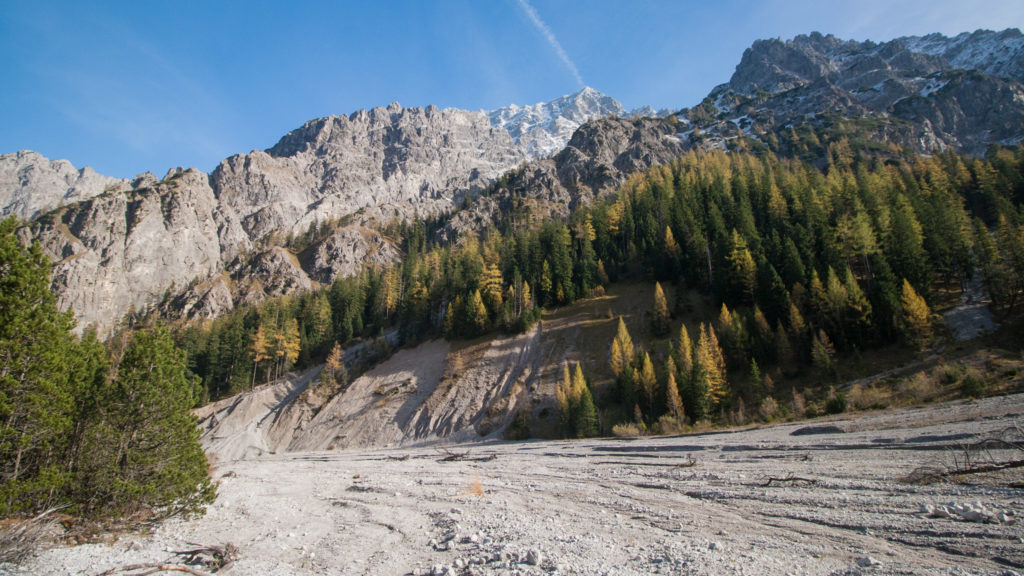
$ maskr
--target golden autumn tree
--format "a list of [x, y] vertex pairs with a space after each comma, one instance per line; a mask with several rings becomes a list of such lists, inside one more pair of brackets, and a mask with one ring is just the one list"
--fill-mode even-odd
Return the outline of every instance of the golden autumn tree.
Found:
[[706, 326], [702, 323], [700, 329], [700, 333], [695, 356], [695, 365], [700, 376], [702, 388], [710, 407], [717, 407], [728, 394], [728, 387], [724, 357], [716, 335], [713, 326]]
[[347, 373], [344, 361], [344, 352], [339, 343], [335, 342], [333, 347], [327, 358], [324, 366], [321, 372], [320, 378], [323, 385], [327, 387], [332, 393], [337, 389], [344, 386], [347, 382]]
[[661, 337], [668, 335], [670, 328], [670, 317], [666, 299], [664, 292], [660, 283], [655, 283], [654, 301], [650, 323], [652, 334], [656, 336]]
[[632, 363], [634, 359], [634, 346], [631, 337], [621, 316], [620, 315], [616, 335], [612, 343], [610, 358], [610, 366], [614, 374], [617, 376], [621, 375], [624, 369]]
[[678, 369], [671, 355], [670, 355], [666, 363], [666, 384], [665, 397], [666, 401], [665, 406], [666, 417], [670, 418], [677, 427], [682, 424], [685, 418], [684, 406], [679, 391], [677, 383], [676, 376]]
[[572, 417], [571, 409], [572, 381], [568, 361], [563, 364], [562, 376], [556, 387], [556, 405], [558, 409], [560, 423], [563, 429], [563, 434], [567, 436], [570, 432]]
[[578, 438], [594, 436], [598, 433], [598, 417], [592, 395], [587, 385], [580, 363], [577, 363], [572, 379], [571, 400], [573, 407], [573, 431]]
[[641, 362], [639, 373], [639, 379], [640, 391], [646, 406], [646, 411], [648, 418], [653, 418], [657, 393], [657, 379], [653, 365], [649, 353], [644, 352]]
[[501, 271], [496, 262], [490, 262], [485, 266], [481, 280], [482, 288], [481, 292], [483, 301], [490, 313], [496, 315], [501, 309], [503, 305], [503, 279]]
[[278, 330], [274, 335], [274, 350], [277, 358], [276, 369], [276, 378], [287, 371], [288, 367], [298, 359], [301, 348], [301, 343], [297, 320], [292, 318], [286, 322], [283, 330]]
[[593, 436], [598, 433], [598, 421], [596, 408], [580, 364], [577, 363], [574, 371], [570, 370], [568, 362], [563, 364], [562, 376], [556, 388], [556, 402], [559, 412], [559, 418], [565, 437], [584, 437]]
[[920, 297], [908, 280], [904, 278], [901, 297], [901, 326], [905, 337], [909, 343], [922, 350], [928, 343], [932, 337], [931, 312], [924, 298]]
[[257, 370], [260, 363], [271, 358], [271, 343], [262, 322], [258, 327], [253, 339], [250, 349], [252, 353], [253, 365], [253, 373], [251, 389], [254, 388]]
[[686, 326], [684, 323], [680, 328], [679, 340], [676, 349], [677, 364], [680, 376], [684, 380], [688, 380], [692, 377], [693, 365], [693, 345]]

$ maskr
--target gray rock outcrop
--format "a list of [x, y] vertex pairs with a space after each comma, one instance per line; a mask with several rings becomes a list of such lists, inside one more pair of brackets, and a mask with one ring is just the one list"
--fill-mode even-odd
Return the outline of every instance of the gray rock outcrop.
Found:
[[505, 171], [527, 159], [505, 130], [493, 127], [483, 114], [454, 109], [405, 108], [393, 103], [386, 108], [359, 111], [349, 116], [333, 116], [315, 120], [288, 134], [269, 150], [234, 156], [222, 162], [210, 176], [219, 201], [237, 213], [254, 241], [272, 233], [303, 232], [312, 223], [358, 213], [365, 219], [409, 218], [445, 212], [464, 196], [478, 192]]
[[14, 153], [0, 155], [0, 216], [14, 215], [26, 221], [47, 209], [88, 199], [107, 192], [115, 192], [129, 187], [129, 181], [100, 175], [88, 166], [79, 170], [66, 160], [50, 160], [35, 152], [25, 150]]
[[380, 268], [389, 266], [398, 262], [400, 257], [399, 251], [377, 231], [366, 227], [351, 226], [337, 229], [324, 240], [312, 246], [300, 254], [303, 269], [307, 272], [312, 280], [322, 284], [330, 284], [339, 278], [356, 275], [365, 265]]
[[224, 253], [248, 249], [248, 241], [231, 217], [220, 210], [205, 174], [196, 170], [170, 172], [164, 180], [152, 187], [111, 192], [49, 212], [33, 221], [28, 229], [32, 237], [39, 240], [53, 262], [53, 285], [61, 307], [75, 309], [80, 328], [94, 326], [104, 335], [130, 310], [147, 310], [176, 287], [184, 287], [192, 281], [205, 278], [220, 270]]
[[981, 30], [949, 38], [939, 34], [899, 38], [883, 43], [846, 41], [817, 33], [798, 36], [791, 40], [759, 40], [746, 50], [729, 83], [716, 87], [702, 105], [687, 114], [703, 130], [705, 140], [719, 143], [741, 133], [757, 138], [792, 125], [817, 122], [820, 114], [883, 120], [870, 136], [874, 140], [894, 143], [921, 153], [947, 149], [962, 153], [982, 154], [991, 143], [1016, 144], [1024, 139], [1024, 37], [1018, 29], [996, 32]]

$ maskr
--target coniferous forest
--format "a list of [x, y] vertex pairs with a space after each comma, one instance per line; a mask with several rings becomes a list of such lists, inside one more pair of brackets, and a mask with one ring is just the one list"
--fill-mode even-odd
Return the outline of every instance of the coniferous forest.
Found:
[[[571, 304], [619, 281], [651, 282], [653, 289], [649, 333], [672, 342], [665, 361], [656, 366], [649, 351], [635, 346], [624, 322], [607, 348], [609, 368], [616, 379], [616, 394], [593, 394], [581, 365], [566, 366], [557, 387], [560, 426], [566, 437], [598, 434], [597, 413], [616, 413], [618, 425], [671, 431], [685, 422], [720, 420], [738, 402], [754, 405], [765, 401], [769, 370], [802, 367], [829, 375], [840, 357], [889, 346], [924, 348], [937, 330], [931, 309], [944, 297], [980, 278], [1000, 316], [1016, 312], [1024, 294], [1024, 148], [993, 148], [986, 159], [943, 154], [926, 157], [862, 157], [835, 146], [824, 164], [747, 152], [696, 151], [630, 179], [612, 196], [578, 208], [566, 220], [533, 218], [529, 195], [512, 193], [493, 226], [453, 242], [441, 241], [442, 218], [391, 224], [384, 233], [402, 248], [401, 264], [385, 269], [370, 268], [317, 290], [239, 307], [219, 319], [167, 327], [149, 320], [127, 325], [104, 345], [92, 335], [73, 337], [71, 313], [59, 313], [48, 287], [49, 267], [39, 247], [24, 248], [16, 236], [17, 223], [9, 218], [0, 227], [0, 350], [4, 350], [0, 387], [0, 514], [67, 506], [83, 513], [156, 514], [195, 509], [213, 495], [190, 409], [331, 358], [333, 373], [346, 377], [340, 350], [361, 341], [376, 355], [429, 338], [469, 339], [495, 332], [523, 332], [540, 319], [543, 310]], [[691, 323], [689, 293], [714, 303], [715, 321]], [[730, 374], [754, 375], [742, 386], [730, 385]]]
[[[994, 148], [986, 159], [941, 154], [930, 157], [864, 157], [838, 145], [829, 147], [823, 163], [812, 164], [767, 153], [696, 151], [630, 179], [615, 196], [575, 210], [567, 220], [531, 218], [529, 196], [512, 194], [492, 227], [452, 243], [440, 241], [441, 220], [423, 220], [392, 225], [386, 232], [403, 250], [402, 264], [389, 269], [369, 269], [316, 291], [241, 308], [206, 325], [194, 325], [179, 332], [179, 343], [187, 350], [191, 370], [202, 378], [207, 399], [224, 397], [275, 377], [285, 370], [320, 364], [335, 344], [367, 339], [378, 349], [434, 337], [464, 339], [498, 331], [523, 331], [540, 318], [540, 311], [566, 305], [620, 280], [658, 282], [652, 335], [673, 338], [672, 371], [687, 419], [713, 418], [738, 400], [759, 403], [764, 391], [729, 388], [727, 372], [766, 373], [771, 367], [801, 365], [828, 375], [838, 357], [885, 346], [923, 347], [933, 336], [935, 324], [931, 309], [943, 294], [959, 293], [972, 278], [982, 280], [997, 314], [1008, 315], [1017, 310], [1024, 287], [1024, 241], [1022, 223], [1024, 148]], [[620, 394], [590, 401], [618, 405], [624, 420], [652, 424], [672, 410], [665, 386], [666, 366], [656, 368], [658, 385], [644, 378], [644, 353], [631, 346], [609, 344], [609, 360], [619, 381]], [[695, 292], [715, 303], [717, 321], [686, 327], [686, 294]], [[685, 334], [667, 334], [670, 317], [683, 318]], [[674, 286], [675, 301], [668, 302], [660, 285]], [[579, 389], [570, 370], [564, 390]], [[580, 435], [578, 426], [567, 425], [566, 435]]]

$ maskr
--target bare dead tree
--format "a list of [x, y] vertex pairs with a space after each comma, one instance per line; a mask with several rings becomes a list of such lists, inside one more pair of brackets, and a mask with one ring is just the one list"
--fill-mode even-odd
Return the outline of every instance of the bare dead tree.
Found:
[[996, 472], [1011, 469], [1024, 467], [1024, 431], [1018, 423], [1001, 430], [989, 437], [974, 443], [963, 445], [950, 455], [951, 463], [932, 462], [920, 466], [901, 479], [904, 482], [916, 484], [928, 484], [955, 477]]

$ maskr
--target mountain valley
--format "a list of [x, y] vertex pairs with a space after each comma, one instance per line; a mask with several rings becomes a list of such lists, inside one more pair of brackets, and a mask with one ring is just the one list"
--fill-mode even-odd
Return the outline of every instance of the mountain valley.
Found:
[[[1021, 412], [1024, 381], [1024, 33], [1012, 29], [858, 42], [820, 33], [753, 42], [729, 79], [692, 107], [630, 110], [590, 86], [547, 102], [477, 111], [391, 105], [309, 120], [266, 149], [231, 155], [208, 172], [192, 167], [116, 179], [26, 150], [0, 156], [0, 215], [15, 217], [0, 228], [0, 274], [49, 273], [50, 291], [30, 281], [0, 285], [0, 343], [29, 351], [4, 365], [50, 370], [39, 393], [20, 403], [0, 394], [0, 411], [62, 432], [0, 436], [4, 478], [34, 473], [42, 484], [0, 494], [0, 513], [16, 512], [22, 494], [78, 494], [129, 460], [111, 415], [149, 419], [129, 383], [146, 381], [135, 339], [156, 349], [147, 373], [172, 373], [200, 428], [196, 435], [217, 485], [191, 490], [210, 500], [204, 519], [172, 518], [147, 533], [43, 551], [7, 565], [0, 530], [0, 573], [89, 574], [134, 565], [182, 564], [176, 552], [198, 543], [233, 543], [235, 559], [198, 568], [253, 574], [647, 574], [656, 573], [1001, 574], [1024, 567], [1019, 470], [1024, 463]], [[69, 517], [66, 529], [50, 522], [39, 541], [85, 534]], [[186, 512], [140, 504], [129, 522]], [[62, 334], [54, 351], [44, 351], [47, 334]]]

